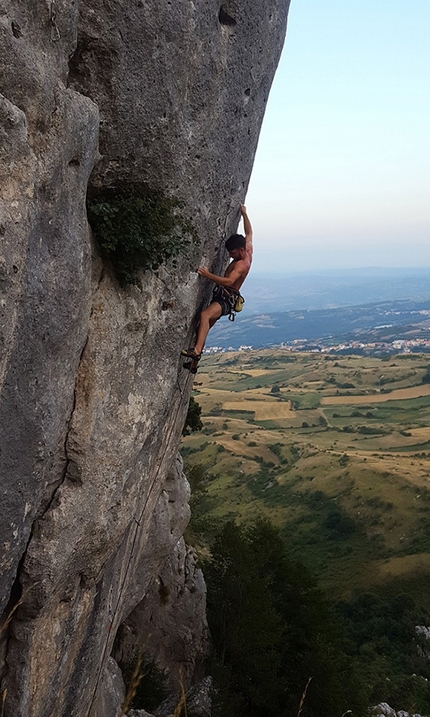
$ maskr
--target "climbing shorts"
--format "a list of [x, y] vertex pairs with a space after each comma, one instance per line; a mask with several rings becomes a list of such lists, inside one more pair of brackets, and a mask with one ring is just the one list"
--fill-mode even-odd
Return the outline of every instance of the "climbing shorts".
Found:
[[216, 286], [213, 292], [212, 301], [220, 304], [222, 312], [221, 316], [231, 315], [233, 313], [235, 304], [237, 298], [238, 292], [230, 289], [226, 290], [224, 287]]

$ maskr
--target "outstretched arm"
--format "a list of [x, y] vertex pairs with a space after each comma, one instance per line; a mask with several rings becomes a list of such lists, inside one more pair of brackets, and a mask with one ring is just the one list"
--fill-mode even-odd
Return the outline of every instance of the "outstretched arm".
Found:
[[205, 267], [201, 267], [197, 270], [199, 275], [214, 282], [218, 285], [226, 288], [231, 287], [240, 279], [239, 287], [248, 273], [252, 259], [252, 227], [244, 205], [240, 205], [240, 210], [243, 220], [246, 244], [245, 248], [246, 252], [246, 258], [238, 259], [232, 262], [228, 267], [225, 276], [216, 275], [211, 272]]
[[247, 252], [252, 253], [253, 244], [252, 243], [252, 237], [253, 235], [251, 223], [247, 214], [245, 205], [241, 205], [240, 210], [243, 219], [244, 231], [245, 231], [246, 247]]

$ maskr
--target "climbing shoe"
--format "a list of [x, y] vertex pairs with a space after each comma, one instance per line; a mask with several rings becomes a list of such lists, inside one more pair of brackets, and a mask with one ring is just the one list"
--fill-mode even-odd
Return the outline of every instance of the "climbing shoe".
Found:
[[191, 359], [196, 362], [200, 360], [201, 356], [201, 354], [196, 354], [194, 350], [194, 349], [184, 349], [181, 351], [181, 355]]
[[184, 362], [183, 367], [188, 370], [192, 374], [196, 374], [198, 369], [198, 361], [194, 360], [189, 361], [191, 362], [185, 363]]

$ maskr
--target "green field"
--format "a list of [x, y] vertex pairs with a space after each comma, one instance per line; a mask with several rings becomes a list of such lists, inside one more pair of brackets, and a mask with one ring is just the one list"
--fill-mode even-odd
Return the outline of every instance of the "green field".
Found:
[[281, 530], [290, 554], [305, 563], [333, 597], [349, 598], [368, 589], [389, 591], [400, 585], [427, 605], [430, 573], [430, 384], [421, 381], [427, 373], [428, 359], [419, 353], [386, 358], [293, 353], [280, 349], [219, 354], [203, 358], [194, 385], [194, 396], [202, 408], [203, 430], [183, 439], [183, 455], [187, 466], [202, 465], [206, 476], [207, 511], [217, 518], [233, 517], [242, 522], [266, 514]]

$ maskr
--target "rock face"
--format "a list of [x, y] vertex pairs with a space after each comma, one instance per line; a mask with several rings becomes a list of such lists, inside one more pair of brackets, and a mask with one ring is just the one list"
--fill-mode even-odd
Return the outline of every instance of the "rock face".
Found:
[[[144, 627], [136, 628], [136, 615], [161, 621], [170, 637], [160, 644], [160, 654], [173, 654], [172, 666], [187, 661], [187, 681], [200, 673], [205, 631], [204, 622], [190, 624], [190, 614], [201, 615], [201, 578], [180, 538], [187, 519], [186, 488], [175, 458], [191, 387], [191, 377], [183, 371], [177, 353], [192, 337], [195, 313], [203, 297], [194, 269], [202, 261], [218, 271], [225, 261], [221, 240], [237, 227], [237, 206], [244, 198], [269, 90], [282, 46], [288, 8], [287, 0], [229, 0], [223, 4], [182, 0], [44, 0], [35, 4], [22, 0], [0, 0], [0, 154], [1, 158], [0, 359], [0, 524], [1, 566], [0, 599], [5, 621], [2, 631], [2, 686], [5, 717], [107, 717], [105, 693], [112, 667], [110, 656], [116, 634], [126, 619], [141, 638]], [[182, 258], [177, 268], [167, 265], [157, 273], [144, 272], [139, 286], [122, 289], [93, 246], [84, 208], [88, 186], [103, 186], [142, 181], [182, 200], [203, 242], [195, 256]], [[157, 606], [161, 581], [192, 602]]]
[[387, 703], [381, 703], [371, 709], [371, 715], [374, 717], [420, 717], [422, 716], [416, 713], [412, 714], [403, 710], [396, 711], [390, 707]]
[[[155, 512], [139, 572], [144, 576], [153, 576], [143, 598], [123, 623], [117, 635], [113, 656], [121, 664], [129, 662], [143, 648], [146, 657], [155, 659], [167, 674], [170, 689], [176, 696], [180, 691], [180, 680], [187, 686], [204, 676], [204, 663], [207, 656], [208, 637], [205, 610], [205, 587], [202, 572], [197, 566], [195, 551], [186, 544], [181, 536], [189, 518], [189, 487], [182, 473], [182, 462], [179, 458], [169, 474]], [[154, 570], [154, 561], [158, 559], [157, 570]]]

